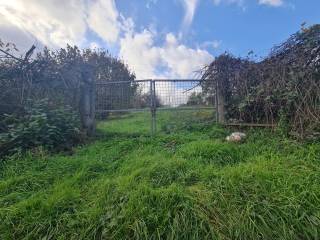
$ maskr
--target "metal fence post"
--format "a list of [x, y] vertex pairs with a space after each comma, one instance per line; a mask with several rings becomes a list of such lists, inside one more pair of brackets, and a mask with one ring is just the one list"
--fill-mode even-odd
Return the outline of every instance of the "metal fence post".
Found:
[[153, 89], [154, 91], [153, 95], [154, 101], [153, 99], [154, 105], [154, 116], [153, 120], [154, 124], [154, 132], [155, 134], [157, 130], [156, 117], [157, 106], [158, 108], [157, 104], [156, 95], [156, 88], [155, 79], [153, 82], [154, 87], [153, 85]]
[[155, 82], [154, 80], [150, 80], [150, 102], [151, 118], [151, 135], [154, 136], [156, 132], [156, 101], [155, 86]]

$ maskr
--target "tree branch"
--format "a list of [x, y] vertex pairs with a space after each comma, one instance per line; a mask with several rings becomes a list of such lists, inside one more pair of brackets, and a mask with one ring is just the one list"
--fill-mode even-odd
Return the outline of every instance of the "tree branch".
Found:
[[0, 52], [2, 52], [8, 56], [18, 61], [23, 62], [23, 60], [19, 58], [18, 58], [11, 54], [6, 51], [5, 51], [1, 49], [0, 48]]

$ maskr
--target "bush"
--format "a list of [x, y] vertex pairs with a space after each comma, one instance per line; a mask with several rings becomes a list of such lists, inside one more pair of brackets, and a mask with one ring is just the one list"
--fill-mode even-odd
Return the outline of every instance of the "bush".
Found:
[[270, 54], [266, 58], [261, 61], [256, 61], [249, 56], [245, 58], [235, 57], [226, 53], [216, 57], [212, 63], [204, 69], [202, 79], [207, 81], [202, 81], [202, 87], [206, 95], [216, 91], [217, 83], [219, 86], [219, 90], [225, 111], [226, 118], [230, 121], [265, 123], [270, 123], [280, 125], [279, 132], [285, 136], [292, 136], [298, 139], [304, 139], [318, 140], [320, 135], [320, 91], [319, 87], [320, 77], [320, 36], [320, 23], [311, 27], [300, 29], [302, 30], [294, 34], [285, 42], [273, 48]]
[[4, 130], [0, 135], [0, 157], [9, 154], [30, 149], [41, 146], [50, 151], [68, 150], [77, 143], [79, 143], [81, 139], [81, 134], [79, 128], [80, 124], [77, 116], [70, 108], [53, 106], [45, 100], [35, 104], [31, 104], [25, 109], [25, 113], [21, 116], [15, 115], [5, 115], [1, 125], [5, 126]]

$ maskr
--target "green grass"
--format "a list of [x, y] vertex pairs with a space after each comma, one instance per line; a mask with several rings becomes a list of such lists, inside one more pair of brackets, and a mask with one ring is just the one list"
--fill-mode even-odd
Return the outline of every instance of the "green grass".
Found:
[[73, 155], [51, 155], [39, 149], [31, 153], [16, 155], [3, 161], [0, 167], [0, 239], [177, 239], [320, 239], [320, 143], [299, 143], [283, 138], [265, 130], [247, 130], [248, 138], [244, 144], [233, 144], [224, 142], [224, 138], [229, 131], [212, 123], [210, 111], [200, 112], [163, 112], [158, 114], [158, 132], [156, 137], [150, 137], [150, 120], [147, 113], [131, 114], [100, 123], [98, 139], [88, 145], [76, 148]]

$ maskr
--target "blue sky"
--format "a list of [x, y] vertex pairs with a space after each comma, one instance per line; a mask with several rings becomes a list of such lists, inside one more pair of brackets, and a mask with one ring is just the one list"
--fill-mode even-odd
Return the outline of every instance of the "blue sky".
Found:
[[[245, 55], [248, 51], [253, 50], [261, 55], [265, 55], [273, 45], [287, 39], [290, 35], [299, 30], [301, 23], [306, 22], [310, 24], [320, 23], [320, 0], [283, 0], [281, 5], [261, 4], [257, 0], [239, 1], [222, 1], [218, 4], [214, 4], [214, 0], [199, 0], [195, 10], [193, 19], [186, 34], [183, 36], [182, 41], [189, 46], [195, 47], [205, 42], [216, 41], [220, 44], [218, 49], [207, 49], [214, 54], [220, 53], [226, 50], [238, 55]], [[168, 0], [148, 1], [134, 0], [130, 1], [124, 0], [118, 0], [116, 3], [120, 11], [124, 14], [133, 18], [138, 27], [154, 26], [159, 32], [172, 32], [177, 34], [181, 31], [183, 18], [186, 10], [181, 6], [181, 1], [177, 0]]]
[[79, 45], [81, 47], [104, 48], [127, 63], [131, 70], [135, 72], [138, 78], [183, 78], [192, 77], [195, 71], [211, 61], [219, 54], [228, 51], [237, 56], [245, 56], [251, 49], [259, 56], [266, 56], [272, 46], [281, 42], [300, 29], [301, 23], [305, 22], [309, 25], [320, 23], [320, 0], [167, 0], [38, 0], [0, 0], [0, 25], [1, 39], [17, 43], [22, 52], [35, 42], [39, 49], [44, 45], [54, 48], [64, 47], [67, 43]]

